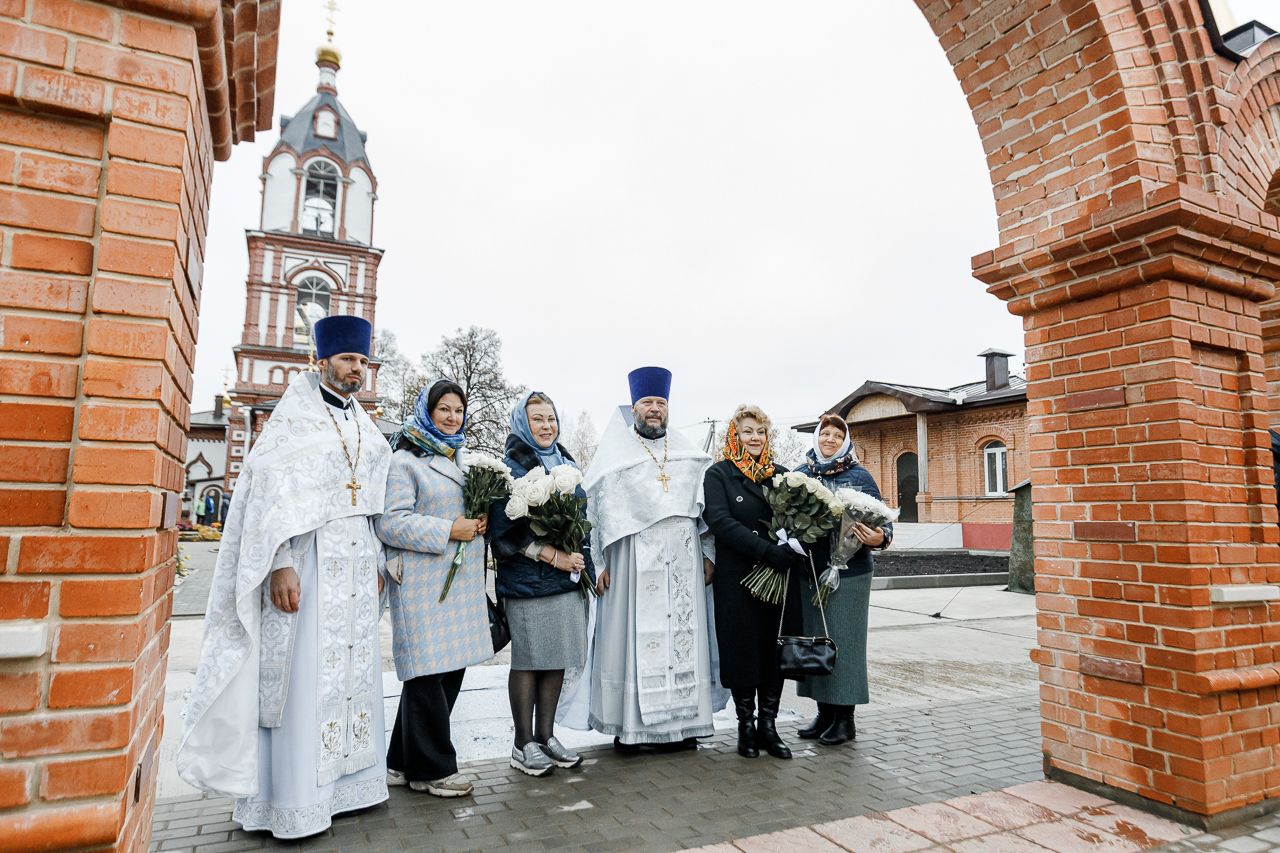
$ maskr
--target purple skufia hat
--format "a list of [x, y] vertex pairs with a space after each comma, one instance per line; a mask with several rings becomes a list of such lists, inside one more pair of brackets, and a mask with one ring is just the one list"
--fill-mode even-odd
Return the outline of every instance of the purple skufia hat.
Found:
[[640, 399], [648, 397], [659, 397], [665, 399], [669, 399], [672, 377], [672, 372], [662, 367], [650, 366], [635, 369], [629, 373], [628, 378], [630, 387], [632, 406]]
[[338, 354], [347, 353], [357, 353], [367, 357], [371, 355], [371, 346], [372, 326], [365, 318], [351, 315], [335, 315], [318, 320], [314, 326], [314, 335], [317, 360], [322, 360]]

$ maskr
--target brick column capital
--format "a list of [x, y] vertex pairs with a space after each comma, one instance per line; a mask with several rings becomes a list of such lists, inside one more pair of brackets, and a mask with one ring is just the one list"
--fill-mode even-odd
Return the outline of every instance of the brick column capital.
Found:
[[1150, 282], [1173, 281], [1217, 291], [1252, 302], [1264, 302], [1274, 297], [1280, 273], [1280, 218], [1240, 207], [1229, 201], [1182, 185], [1171, 185], [1147, 194], [1140, 203], [1111, 208], [1066, 228], [1070, 236], [1045, 246], [1011, 243], [974, 258], [974, 274], [992, 294], [1006, 301], [1012, 313], [1024, 316]]

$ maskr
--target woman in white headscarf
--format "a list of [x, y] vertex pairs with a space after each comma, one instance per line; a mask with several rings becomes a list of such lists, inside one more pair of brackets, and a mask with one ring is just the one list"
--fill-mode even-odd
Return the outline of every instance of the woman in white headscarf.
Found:
[[[875, 529], [859, 523], [854, 532], [863, 545], [840, 571], [840, 585], [827, 599], [825, 624], [838, 649], [837, 663], [831, 676], [805, 678], [798, 686], [799, 695], [817, 700], [818, 714], [811, 724], [796, 733], [803, 739], [815, 739], [825, 745], [837, 745], [855, 738], [854, 707], [869, 702], [866, 656], [870, 590], [874, 567], [871, 550], [887, 548], [892, 538], [892, 523]], [[823, 415], [814, 433], [813, 448], [807, 454], [807, 461], [797, 471], [817, 478], [830, 489], [853, 488], [881, 500], [881, 494], [873, 477], [860, 463], [853, 448], [848, 424], [837, 415]], [[805, 635], [826, 634], [820, 610], [806, 593], [803, 597]], [[819, 573], [828, 565], [830, 554], [830, 540], [823, 538], [811, 548], [812, 556]]]

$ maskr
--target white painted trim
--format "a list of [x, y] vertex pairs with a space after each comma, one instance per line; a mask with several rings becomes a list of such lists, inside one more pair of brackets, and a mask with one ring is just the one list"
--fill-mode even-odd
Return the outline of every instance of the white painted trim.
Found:
[[275, 329], [275, 344], [278, 348], [283, 346], [287, 315], [288, 293], [280, 293], [277, 299], [277, 307]]
[[270, 290], [263, 288], [259, 294], [259, 313], [258, 324], [259, 328], [258, 335], [258, 343], [263, 346], [266, 342], [268, 325], [270, 320], [270, 304], [273, 296]]
[[1261, 584], [1231, 584], [1227, 585], [1210, 585], [1211, 602], [1229, 604], [1251, 603], [1280, 600], [1280, 586]]
[[0, 622], [0, 659], [16, 660], [42, 657], [48, 650], [48, 625], [42, 621], [29, 620]]

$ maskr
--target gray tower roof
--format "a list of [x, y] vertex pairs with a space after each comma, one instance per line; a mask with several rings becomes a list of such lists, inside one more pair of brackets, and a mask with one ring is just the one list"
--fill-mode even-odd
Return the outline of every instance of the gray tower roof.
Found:
[[[347, 164], [354, 164], [362, 160], [369, 167], [364, 145], [368, 135], [360, 130], [334, 94], [330, 91], [320, 90], [296, 115], [280, 117], [281, 133], [280, 142], [299, 153], [320, 148], [328, 149], [337, 159]], [[338, 116], [336, 137], [331, 139], [316, 135], [314, 117], [317, 110], [328, 107]]]

